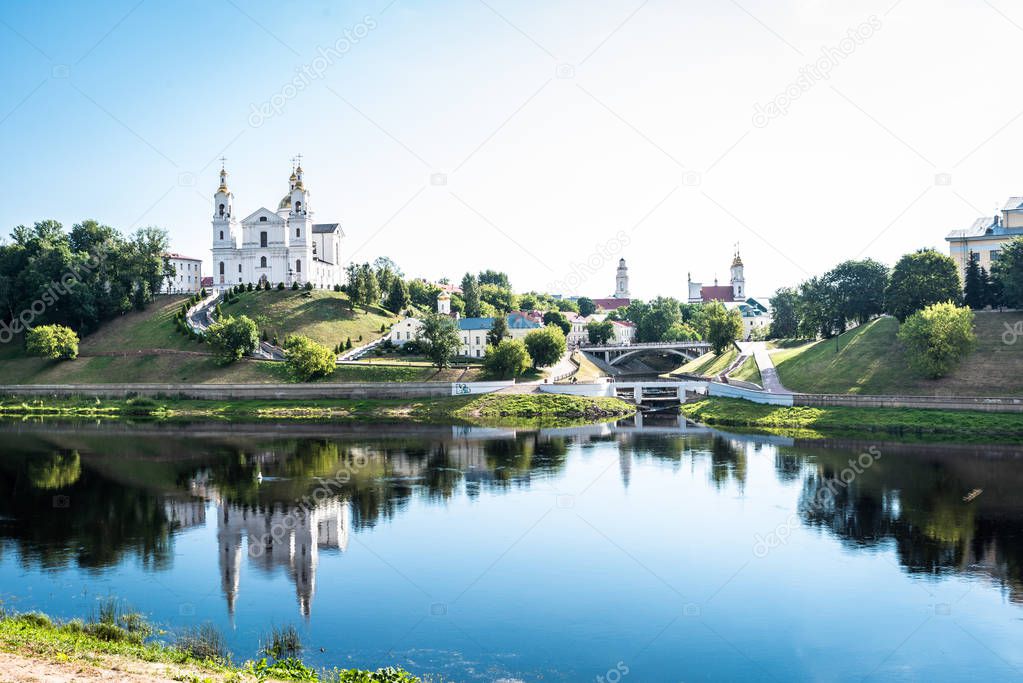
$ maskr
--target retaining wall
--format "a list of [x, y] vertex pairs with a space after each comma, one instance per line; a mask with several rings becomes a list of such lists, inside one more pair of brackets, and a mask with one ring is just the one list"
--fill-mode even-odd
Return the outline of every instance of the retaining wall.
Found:
[[739, 398], [756, 403], [783, 406], [793, 406], [793, 394], [776, 394], [715, 382], [708, 382], [708, 395], [717, 397]]
[[800, 406], [819, 407], [901, 408], [958, 410], [967, 410], [989, 412], [1010, 412], [1023, 413], [1023, 397], [944, 397], [922, 396], [875, 396], [816, 394], [794, 394], [792, 405]]

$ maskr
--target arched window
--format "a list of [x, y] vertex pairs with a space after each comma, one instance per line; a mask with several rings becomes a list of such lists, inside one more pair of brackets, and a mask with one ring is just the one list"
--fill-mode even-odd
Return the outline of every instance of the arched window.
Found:
[[224, 233], [225, 232], [221, 231], [219, 233], [219, 239], [222, 240], [224, 239]]
[[296, 213], [300, 213], [301, 211], [301, 203], [302, 202], [298, 201], [295, 204], [295, 209]]
[[225, 212], [225, 206], [222, 202], [219, 206], [219, 216], [223, 216]]
[[301, 272], [301, 260], [299, 259], [300, 260], [296, 260], [296, 272]]
[[267, 266], [267, 260], [265, 256], [261, 256], [260, 267], [262, 268], [266, 268]]
[[225, 272], [225, 266], [224, 262], [219, 262], [219, 274], [224, 276]]

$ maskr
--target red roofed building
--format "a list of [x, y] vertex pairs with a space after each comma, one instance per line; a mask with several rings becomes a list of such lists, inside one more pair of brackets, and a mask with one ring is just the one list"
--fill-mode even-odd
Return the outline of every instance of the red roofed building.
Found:
[[689, 303], [708, 303], [713, 301], [728, 302], [741, 302], [746, 300], [747, 296], [744, 277], [744, 266], [738, 251], [736, 249], [730, 269], [730, 284], [726, 286], [719, 286], [716, 278], [713, 285], [705, 285], [701, 283], [692, 281], [691, 274], [688, 280], [689, 298]]
[[608, 312], [616, 310], [622, 307], [626, 307], [630, 304], [631, 300], [630, 298], [606, 298], [592, 299], [598, 310]]

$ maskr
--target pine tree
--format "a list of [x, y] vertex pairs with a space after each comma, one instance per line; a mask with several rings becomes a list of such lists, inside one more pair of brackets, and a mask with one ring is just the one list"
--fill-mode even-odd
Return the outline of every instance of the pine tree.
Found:
[[964, 303], [972, 309], [982, 309], [987, 303], [987, 280], [986, 273], [983, 274], [978, 262], [974, 257], [974, 252], [970, 251], [965, 273], [964, 284]]
[[464, 313], [465, 317], [472, 318], [481, 316], [480, 293], [479, 283], [475, 275], [470, 273], [466, 273], [461, 282], [462, 296], [464, 303]]

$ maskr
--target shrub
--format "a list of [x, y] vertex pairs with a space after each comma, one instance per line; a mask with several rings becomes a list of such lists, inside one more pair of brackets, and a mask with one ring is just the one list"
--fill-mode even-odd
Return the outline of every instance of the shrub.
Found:
[[341, 292], [342, 290], [341, 285], [337, 284], [336, 284], [333, 286], [333, 290], [336, 292]]
[[417, 339], [413, 339], [405, 342], [400, 348], [403, 353], [410, 355], [426, 355], [426, 350], [425, 345]]
[[299, 283], [296, 281], [294, 281], [291, 288], [294, 292], [295, 291], [299, 290]]
[[899, 329], [898, 338], [906, 348], [910, 367], [927, 377], [938, 378], [948, 374], [974, 346], [976, 338], [973, 329], [974, 313], [967, 307], [959, 307], [950, 302], [930, 305], [908, 317]]
[[511, 379], [521, 375], [528, 369], [531, 363], [531, 359], [525, 344], [520, 340], [503, 339], [497, 346], [489, 346], [482, 364], [488, 375], [496, 379]]
[[253, 352], [258, 346], [258, 333], [256, 323], [246, 316], [233, 317], [227, 316], [209, 326], [206, 335], [206, 339], [222, 363], [229, 363], [241, 359], [245, 354]]
[[77, 358], [79, 340], [78, 336], [71, 328], [61, 325], [43, 325], [30, 329], [26, 335], [26, 350], [29, 354], [54, 360], [65, 360]]
[[285, 286], [284, 282], [279, 282], [277, 286], [277, 290], [280, 291], [281, 291], [285, 290]]
[[287, 365], [292, 374], [301, 381], [306, 381], [313, 378], [330, 375], [336, 367], [336, 357], [329, 348], [316, 342], [306, 336], [296, 335], [287, 338], [284, 346]]
[[179, 636], [175, 644], [176, 648], [200, 660], [208, 660], [221, 663], [229, 661], [230, 657], [223, 634], [213, 625], [209, 623], [205, 623], [200, 626], [187, 630]]
[[289, 658], [298, 656], [303, 648], [298, 631], [292, 624], [285, 627], [272, 627], [269, 633], [261, 639], [261, 653], [276, 659]]
[[314, 287], [312, 282], [306, 282], [303, 288], [307, 291], [311, 291], [315, 288]]
[[150, 416], [159, 408], [159, 404], [153, 399], [145, 397], [136, 397], [127, 400], [123, 412], [128, 415], [145, 416]]

